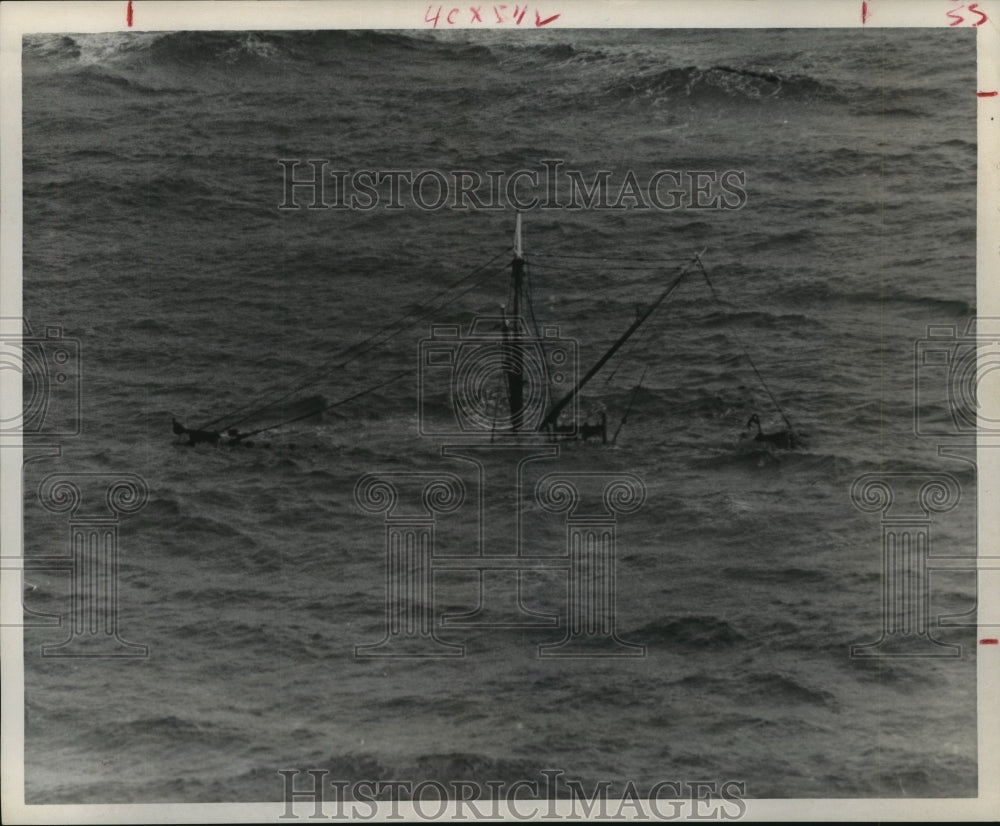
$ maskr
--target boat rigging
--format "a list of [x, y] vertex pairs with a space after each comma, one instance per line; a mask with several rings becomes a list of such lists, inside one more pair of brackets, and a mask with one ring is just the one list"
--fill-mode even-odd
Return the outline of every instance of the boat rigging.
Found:
[[[498, 317], [478, 317], [470, 330], [470, 339], [463, 339], [451, 324], [449, 340], [440, 346], [453, 348], [450, 377], [451, 394], [467, 392], [468, 398], [454, 400], [462, 409], [456, 415], [466, 415], [459, 428], [463, 436], [470, 430], [494, 439], [500, 437], [559, 439], [600, 437], [605, 444], [608, 440], [606, 413], [601, 409], [597, 423], [579, 420], [575, 407], [582, 391], [630, 340], [635, 341], [638, 333], [689, 275], [699, 270], [715, 302], [722, 306], [702, 259], [705, 249], [682, 260], [673, 278], [651, 303], [637, 310], [635, 319], [577, 380], [557, 357], [561, 351], [549, 328], [540, 331], [532, 301], [529, 271], [523, 249], [522, 214], [516, 216], [507, 301]], [[174, 418], [172, 432], [191, 447], [201, 443], [251, 447], [253, 438], [340, 407], [414, 375], [412, 369], [401, 371], [330, 403], [320, 396], [290, 401], [340, 370], [416, 326], [434, 319], [459, 299], [497, 276], [496, 262], [512, 250], [509, 246], [449, 285], [424, 304], [387, 323], [366, 338], [343, 349], [289, 389], [274, 391], [189, 429]], [[761, 433], [758, 417], [758, 441], [791, 450], [798, 441], [789, 417], [764, 380], [745, 345], [737, 338], [738, 345], [786, 425], [785, 437]], [[610, 440], [614, 444], [627, 421], [649, 369], [646, 365]], [[422, 349], [419, 394], [423, 405], [425, 355]], [[498, 382], [490, 389], [465, 384]], [[665, 263], [656, 259], [633, 259], [637, 262]], [[241, 431], [248, 421], [258, 425]], [[563, 380], [561, 392], [555, 378]], [[543, 269], [559, 265], [541, 264]]]

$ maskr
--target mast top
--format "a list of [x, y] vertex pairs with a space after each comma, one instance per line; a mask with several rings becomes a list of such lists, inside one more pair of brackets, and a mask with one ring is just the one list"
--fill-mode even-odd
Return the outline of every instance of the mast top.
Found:
[[516, 214], [515, 232], [514, 239], [514, 254], [516, 259], [520, 259], [523, 257], [522, 246], [522, 215], [519, 210]]

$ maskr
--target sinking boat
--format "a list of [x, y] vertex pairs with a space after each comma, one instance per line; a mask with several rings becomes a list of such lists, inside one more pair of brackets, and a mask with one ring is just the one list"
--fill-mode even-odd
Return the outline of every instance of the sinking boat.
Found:
[[[690, 274], [701, 271], [715, 301], [719, 301], [702, 261], [705, 250], [681, 259], [667, 286], [649, 304], [637, 310], [635, 319], [585, 371], [579, 367], [575, 341], [561, 337], [557, 326], [537, 324], [523, 244], [522, 215], [517, 212], [507, 298], [498, 316], [477, 316], [464, 332], [458, 324], [432, 324], [430, 336], [420, 342], [417, 382], [420, 435], [433, 437], [533, 440], [598, 439], [603, 443], [615, 442], [627, 421], [649, 369], [646, 365], [610, 438], [607, 411], [581, 415], [578, 402], [584, 389], [643, 327]], [[180, 444], [249, 446], [252, 437], [319, 416], [325, 411], [345, 405], [414, 375], [410, 368], [330, 403], [320, 396], [296, 398], [323, 379], [404, 332], [437, 317], [456, 300], [494, 275], [490, 268], [505, 253], [510, 253], [510, 247], [445, 289], [441, 294], [336, 355], [289, 389], [261, 397], [191, 429], [174, 420], [172, 426]], [[739, 344], [755, 372], [791, 431], [791, 424], [744, 347]], [[780, 445], [792, 449], [796, 443], [791, 437]]]

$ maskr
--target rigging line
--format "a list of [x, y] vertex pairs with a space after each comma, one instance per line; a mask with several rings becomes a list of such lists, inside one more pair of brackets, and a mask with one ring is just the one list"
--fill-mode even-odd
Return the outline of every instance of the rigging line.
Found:
[[605, 386], [610, 382], [621, 368], [627, 364], [632, 357], [640, 340], [646, 335], [648, 328], [642, 328], [626, 345], [617, 365], [609, 372], [604, 381]]
[[[638, 345], [648, 334], [652, 327], [652, 315], [649, 323], [642, 327], [628, 342], [624, 347], [621, 355], [617, 363], [614, 367], [604, 379], [604, 384], [607, 385], [623, 367], [627, 365], [634, 356], [637, 351]], [[641, 313], [641, 307], [637, 306], [636, 309], [637, 313]]]
[[[608, 284], [601, 284], [587, 291], [571, 297], [563, 297], [562, 299], [566, 304], [570, 305], [584, 301], [598, 293], [612, 289]], [[619, 289], [626, 291], [634, 287], [649, 287], [649, 283], [648, 279], [635, 278], [631, 280], [618, 282], [613, 285], [613, 289]], [[579, 272], [579, 270], [574, 269], [573, 272]]]
[[[528, 287], [528, 299], [527, 303], [536, 340], [542, 341], [537, 320], [534, 311], [534, 303], [530, 297], [534, 292], [534, 287], [531, 275], [531, 271], [532, 267], [525, 265], [525, 275]], [[542, 361], [542, 365], [545, 376], [545, 404], [551, 403], [552, 391], [552, 380], [551, 373], [549, 369], [549, 362], [547, 357], [543, 357]], [[544, 344], [540, 344], [544, 355]]]
[[334, 366], [343, 367], [365, 354], [425, 320], [432, 314], [442, 309], [478, 287], [485, 280], [492, 277], [506, 269], [506, 266], [498, 270], [484, 273], [465, 289], [451, 298], [436, 306], [423, 306], [424, 312], [409, 323], [395, 330], [380, 341], [374, 341], [363, 350], [350, 358]]
[[346, 360], [334, 366], [343, 367], [400, 334], [427, 320], [433, 313], [438, 312], [480, 286], [482, 282], [504, 271], [507, 267], [503, 267], [498, 270], [484, 273], [471, 284], [463, 290], [439, 305], [425, 307], [425, 312], [404, 326], [396, 330], [380, 341], [374, 342], [365, 349]]
[[[621, 368], [628, 364], [636, 352], [639, 344], [649, 332], [652, 328], [652, 315], [650, 318], [650, 324], [643, 326], [628, 342], [624, 347], [620, 358], [615, 366], [605, 378], [604, 383], [606, 385], [610, 382]], [[636, 306], [637, 313], [641, 313], [641, 307]]]
[[573, 400], [587, 383], [604, 365], [615, 353], [657, 309], [681, 283], [704, 250], [692, 257], [681, 269], [677, 277], [656, 299], [653, 303], [616, 341], [607, 351], [576, 384], [572, 390], [568, 393], [552, 407], [541, 423], [538, 429], [542, 430], [556, 422], [563, 408]]
[[[329, 369], [343, 366], [371, 349], [357, 353], [351, 358], [336, 365], [332, 364], [336, 359], [346, 357], [352, 350], [363, 347], [388, 331], [397, 323], [404, 320], [418, 310], [424, 308], [418, 306], [416, 310], [411, 310], [389, 324], [385, 325], [366, 339], [349, 346], [310, 373], [300, 384], [264, 405], [258, 405], [240, 419], [230, 424], [234, 425], [241, 423], [251, 416], [271, 406], [275, 405], [321, 380]], [[436, 301], [483, 269], [489, 266], [508, 251], [503, 250], [487, 262], [481, 265], [433, 297], [428, 303]], [[228, 412], [204, 426], [204, 428], [237, 414], [246, 411], [252, 402]], [[387, 337], [386, 341], [393, 337], [394, 334]]]
[[[317, 368], [309, 375], [317, 378], [308, 380], [265, 405], [255, 407], [251, 413], [233, 424], [238, 424], [261, 410], [278, 403], [316, 382], [322, 377], [336, 359], [345, 357], [353, 349], [363, 346], [413, 314], [416, 310], [410, 310], [394, 321], [385, 325], [366, 339], [349, 346]], [[505, 248], [483, 264], [475, 268], [470, 272], [434, 296], [428, 303], [434, 302], [451, 291], [482, 270], [490, 266], [498, 259], [509, 252], [509, 248]], [[231, 410], [203, 425], [198, 429], [205, 429], [236, 414], [244, 412], [255, 403], [251, 402]]]
[[[790, 431], [794, 431], [794, 428], [783, 408], [770, 389], [739, 336], [733, 333], [734, 338], [746, 357], [753, 371], [778, 411]], [[722, 310], [724, 308], [711, 282], [707, 271], [699, 256], [695, 256], [702, 273], [714, 299]]]
[[411, 374], [410, 370], [398, 373], [386, 380], [343, 399], [325, 405], [316, 410], [267, 426], [239, 435], [239, 441], [266, 431], [277, 429], [337, 407], [341, 406], [398, 381]]
[[[425, 307], [426, 312], [405, 326], [398, 329], [379, 341], [374, 341], [367, 348], [336, 364], [327, 363], [323, 369], [323, 373], [302, 383], [274, 401], [250, 411], [237, 420], [229, 423], [226, 427], [232, 427], [245, 421], [260, 412], [276, 405], [293, 395], [321, 381], [328, 370], [341, 368], [409, 329], [423, 322], [431, 315], [479, 286], [482, 281], [493, 276], [494, 272], [483, 274], [467, 288], [439, 306]], [[374, 336], [366, 340], [371, 342]]]
[[497, 424], [497, 412], [500, 400], [503, 390], [503, 378], [502, 371], [497, 374], [497, 387], [494, 391], [492, 421], [490, 443], [494, 443]]
[[[640, 266], [632, 266], [615, 264], [614, 269], [617, 271], [642, 272], [651, 273], [655, 272], [667, 264], [675, 262], [666, 261], [655, 264], [651, 264]], [[556, 271], [571, 271], [575, 272], [579, 271], [579, 267], [557, 265], [535, 262], [534, 266], [540, 269]], [[600, 259], [600, 263], [608, 263], [604, 260]]]
[[620, 432], [625, 424], [641, 387], [643, 383], [649, 368], [647, 366], [643, 371], [639, 381], [633, 391], [626, 409], [612, 438], [611, 442], [613, 445], [616, 441]]
[[527, 293], [529, 297], [527, 303], [535, 336], [536, 338], [540, 338], [539, 328], [534, 311], [534, 303], [530, 298], [534, 291], [534, 287], [531, 275], [531, 267], [527, 266], [527, 261], [524, 271], [528, 289]]
[[561, 258], [579, 260], [585, 260], [621, 262], [645, 262], [660, 265], [688, 261], [690, 257], [680, 256], [671, 256], [659, 258], [608, 256], [577, 255], [571, 254], [549, 253], [537, 251], [532, 251], [532, 257], [553, 258]]

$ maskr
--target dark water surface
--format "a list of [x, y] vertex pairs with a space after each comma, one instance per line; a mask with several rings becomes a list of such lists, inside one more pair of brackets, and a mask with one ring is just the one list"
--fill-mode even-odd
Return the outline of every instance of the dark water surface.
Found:
[[[975, 552], [976, 474], [913, 433], [914, 344], [932, 323], [964, 326], [975, 310], [975, 51], [972, 31], [902, 29], [889, 31], [547, 31], [513, 38], [501, 33], [149, 33], [28, 37], [24, 43], [24, 312], [34, 326], [60, 324], [83, 348], [82, 435], [65, 443], [62, 460], [37, 460], [26, 468], [26, 554], [63, 548], [66, 522], [39, 509], [33, 491], [50, 471], [139, 473], [149, 485], [148, 506], [122, 521], [121, 633], [150, 647], [149, 659], [132, 661], [40, 659], [37, 646], [61, 639], [63, 630], [26, 632], [26, 774], [28, 803], [277, 800], [281, 768], [329, 768], [337, 778], [536, 779], [548, 767], [585, 780], [648, 785], [663, 779], [744, 779], [751, 797], [946, 796], [977, 793], [974, 630], [936, 629], [937, 638], [964, 645], [962, 659], [851, 660], [849, 645], [876, 639], [882, 622], [879, 518], [851, 506], [850, 483], [865, 471], [947, 471], [963, 484], [962, 504], [934, 524], [935, 547], [953, 556]], [[638, 259], [674, 260], [702, 249], [719, 301], [698, 275], [683, 282], [627, 351], [587, 388], [582, 406], [604, 405], [615, 428], [644, 369], [647, 374], [615, 446], [567, 444], [545, 470], [633, 472], [647, 485], [647, 504], [618, 522], [618, 633], [648, 648], [645, 659], [537, 659], [536, 644], [559, 638], [552, 630], [449, 630], [443, 637], [469, 646], [462, 660], [356, 660], [353, 646], [381, 638], [384, 620], [383, 524], [353, 504], [356, 480], [376, 470], [470, 469], [438, 455], [439, 441], [417, 436], [417, 353], [425, 322], [335, 370], [336, 355], [497, 255], [496, 274], [433, 320], [464, 324], [504, 302], [514, 210], [281, 210], [283, 159], [330, 159], [330, 169], [517, 170], [560, 158], [571, 169], [647, 179], [659, 169], [744, 171], [746, 206], [736, 210], [531, 210], [525, 217], [525, 242], [537, 318], [579, 341], [580, 363], [591, 364], [665, 285], [670, 272]], [[268, 436], [270, 449], [182, 449], [171, 444], [170, 417], [197, 424], [317, 374], [307, 393], [340, 399], [407, 369], [412, 377]], [[779, 456], [747, 449], [739, 437], [754, 410], [771, 430], [782, 420], [743, 353], [744, 345], [808, 446]], [[972, 610], [974, 576], [954, 573], [933, 580], [933, 614]], [[38, 572], [25, 604], [37, 611], [65, 611], [66, 577]], [[473, 574], [438, 576], [440, 610], [471, 610], [477, 597]], [[553, 572], [525, 575], [531, 608], [559, 613], [565, 581]], [[558, 553], [560, 530], [538, 528], [539, 543]]]

